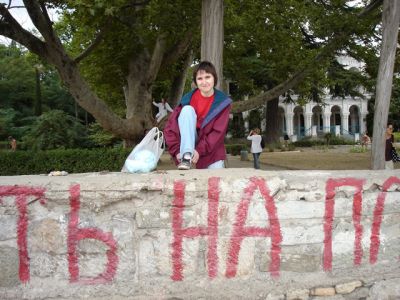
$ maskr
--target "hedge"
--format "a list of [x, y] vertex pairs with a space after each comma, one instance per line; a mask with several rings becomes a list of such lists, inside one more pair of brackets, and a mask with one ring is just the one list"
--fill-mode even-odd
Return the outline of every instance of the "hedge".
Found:
[[240, 151], [243, 150], [247, 150], [248, 148], [249, 147], [245, 144], [226, 144], [225, 147], [228, 154], [229, 152], [232, 156], [239, 155], [240, 155]]
[[80, 173], [104, 171], [120, 171], [126, 158], [132, 150], [119, 148], [100, 148], [96, 149], [77, 149], [55, 150], [32, 152], [34, 151], [0, 151], [0, 176], [39, 174], [47, 174], [52, 171], [66, 171], [69, 173]]
[[[322, 146], [327, 144], [326, 140], [324, 139], [314, 139], [307, 138], [300, 140], [293, 143], [296, 147], [305, 147]], [[338, 137], [332, 136], [329, 141], [329, 145], [352, 145], [356, 144], [354, 141], [340, 137]]]

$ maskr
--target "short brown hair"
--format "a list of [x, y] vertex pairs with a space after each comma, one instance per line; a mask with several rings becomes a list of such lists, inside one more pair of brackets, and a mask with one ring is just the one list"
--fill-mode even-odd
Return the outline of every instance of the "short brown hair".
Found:
[[193, 73], [193, 81], [197, 87], [196, 79], [197, 73], [202, 70], [213, 75], [214, 79], [214, 86], [216, 86], [218, 82], [218, 78], [215, 67], [214, 66], [211, 62], [207, 61], [202, 61], [194, 68]]

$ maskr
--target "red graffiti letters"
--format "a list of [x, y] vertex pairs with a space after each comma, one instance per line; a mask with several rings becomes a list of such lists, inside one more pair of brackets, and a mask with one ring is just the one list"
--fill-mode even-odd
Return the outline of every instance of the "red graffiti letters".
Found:
[[[68, 228], [68, 235], [67, 239], [68, 249], [68, 257], [70, 277], [70, 282], [77, 282], [85, 284], [96, 284], [110, 282], [115, 275], [119, 259], [116, 253], [117, 249], [117, 245], [111, 233], [107, 233], [95, 228], [78, 228], [80, 203], [80, 185], [75, 185], [70, 188], [70, 202], [71, 210]], [[79, 275], [78, 256], [76, 248], [79, 241], [85, 239], [95, 239], [101, 241], [109, 247], [107, 251], [107, 258], [108, 260], [106, 266], [105, 271], [94, 278], [79, 280]]]
[[27, 239], [28, 219], [27, 201], [28, 197], [33, 197], [37, 198], [31, 201], [39, 200], [42, 205], [45, 203], [44, 193], [46, 189], [40, 188], [34, 188], [23, 186], [0, 186], [0, 199], [3, 197], [12, 196], [16, 197], [16, 206], [19, 212], [19, 216], [17, 224], [17, 242], [19, 254], [19, 277], [22, 283], [28, 282], [30, 279], [30, 267], [29, 263], [30, 259], [28, 253]]
[[380, 228], [382, 220], [382, 216], [384, 208], [384, 204], [387, 192], [390, 187], [395, 184], [400, 185], [400, 179], [396, 177], [389, 177], [384, 183], [381, 191], [378, 196], [376, 204], [374, 211], [374, 216], [373, 223], [371, 231], [370, 256], [370, 263], [375, 264], [377, 260], [378, 253], [380, 245]]
[[[272, 237], [270, 273], [274, 276], [279, 276], [280, 258], [280, 244], [282, 239], [279, 222], [274, 201], [267, 187], [264, 179], [252, 178], [250, 181], [249, 186], [245, 189], [243, 198], [239, 205], [236, 215], [236, 221], [233, 227], [233, 231], [230, 243], [227, 262], [226, 277], [234, 277], [236, 274], [239, 254], [242, 240], [246, 237]], [[218, 267], [217, 246], [218, 222], [219, 178], [210, 178], [208, 184], [209, 184], [208, 195], [208, 227], [203, 226], [183, 228], [183, 214], [185, 194], [185, 181], [176, 181], [174, 184], [174, 192], [175, 196], [172, 210], [173, 222], [172, 226], [173, 232], [172, 254], [173, 270], [171, 278], [176, 281], [183, 280], [182, 245], [183, 238], [192, 238], [200, 236], [208, 236], [208, 274], [210, 278], [214, 278], [217, 274]], [[250, 201], [257, 187], [265, 200], [265, 207], [269, 217], [269, 228], [249, 227], [245, 227], [246, 218]]]
[[343, 178], [341, 179], [328, 179], [326, 185], [325, 221], [324, 222], [324, 232], [325, 236], [324, 241], [324, 245], [323, 264], [324, 270], [329, 271], [332, 269], [332, 229], [334, 214], [335, 195], [336, 193], [335, 189], [344, 186], [350, 186], [355, 188], [355, 191], [353, 201], [353, 221], [355, 229], [354, 261], [355, 266], [361, 264], [362, 252], [361, 241], [363, 229], [361, 223], [362, 195], [362, 188], [365, 181], [366, 180], [350, 178]]
[[[274, 201], [266, 184], [264, 179], [260, 178], [251, 178], [249, 185], [245, 188], [243, 197], [237, 209], [235, 222], [233, 226], [233, 232], [231, 237], [227, 260], [226, 275], [228, 278], [236, 276], [238, 260], [241, 244], [245, 237], [271, 237], [271, 261], [269, 270], [270, 270], [272, 276], [279, 276], [281, 244], [282, 238], [279, 221], [277, 216], [277, 212]], [[261, 194], [265, 200], [265, 208], [267, 212], [269, 221], [269, 227], [262, 228], [258, 227], [244, 227], [246, 221], [249, 205], [252, 197], [257, 188], [260, 190]]]
[[219, 190], [219, 183], [220, 179], [212, 176], [208, 181], [208, 226], [206, 227], [202, 226], [196, 227], [183, 228], [183, 214], [185, 194], [185, 181], [174, 181], [174, 193], [175, 197], [173, 201], [172, 216], [173, 216], [172, 225], [173, 234], [172, 251], [173, 270], [171, 278], [175, 281], [181, 281], [183, 278], [182, 247], [183, 237], [192, 238], [200, 236], [208, 236], [208, 254], [207, 258], [208, 268], [208, 274], [210, 278], [214, 278], [217, 274], [218, 267], [217, 246], [218, 224], [218, 212]]

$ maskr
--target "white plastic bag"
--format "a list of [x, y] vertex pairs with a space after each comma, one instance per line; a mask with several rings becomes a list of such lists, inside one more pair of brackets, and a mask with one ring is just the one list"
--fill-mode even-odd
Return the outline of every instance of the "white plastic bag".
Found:
[[165, 144], [164, 139], [163, 132], [158, 129], [157, 127], [153, 127], [146, 135], [140, 143], [136, 145], [126, 160], [122, 169], [121, 172], [138, 173], [146, 173], [151, 171], [155, 169], [157, 165], [158, 161], [162, 154], [165, 148]]

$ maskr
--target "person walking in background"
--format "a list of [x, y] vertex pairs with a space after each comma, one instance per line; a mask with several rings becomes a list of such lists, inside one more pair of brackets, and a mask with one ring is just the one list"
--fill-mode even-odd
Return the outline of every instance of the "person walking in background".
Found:
[[11, 136], [8, 137], [8, 138], [10, 145], [10, 147], [12, 151], [16, 151], [17, 147], [17, 143], [16, 139]]
[[159, 110], [155, 117], [157, 118], [157, 123], [161, 123], [160, 122], [166, 115], [167, 117], [168, 112], [173, 112], [172, 108], [170, 106], [166, 101], [163, 97], [160, 103], [152, 102], [154, 106], [158, 107], [158, 111]]
[[189, 170], [192, 163], [196, 164], [196, 169], [215, 169], [224, 168], [224, 161], [226, 158], [226, 150], [224, 144], [224, 140], [228, 125], [232, 100], [221, 91], [217, 90], [215, 87], [218, 81], [217, 73], [213, 64], [207, 61], [201, 61], [194, 69], [193, 74], [193, 78], [196, 88], [184, 95], [180, 103], [174, 110], [169, 118], [164, 130], [165, 140], [171, 155], [180, 170]]
[[262, 151], [261, 142], [262, 138], [260, 134], [260, 129], [258, 128], [253, 129], [255, 130], [250, 131], [250, 132], [247, 138], [249, 141], [250, 139], [252, 143], [251, 146], [251, 152], [253, 156], [254, 166], [255, 169], [260, 169], [260, 165], [259, 158]]
[[369, 145], [371, 144], [371, 140], [367, 133], [367, 131], [365, 131], [363, 135], [361, 140], [361, 144], [363, 148], [368, 148], [368, 144]]
[[385, 149], [385, 169], [389, 170], [393, 170], [394, 168], [393, 160], [392, 155], [392, 151], [394, 139], [393, 132], [393, 124], [389, 122], [387, 125], [385, 136], [385, 142], [386, 140]]

